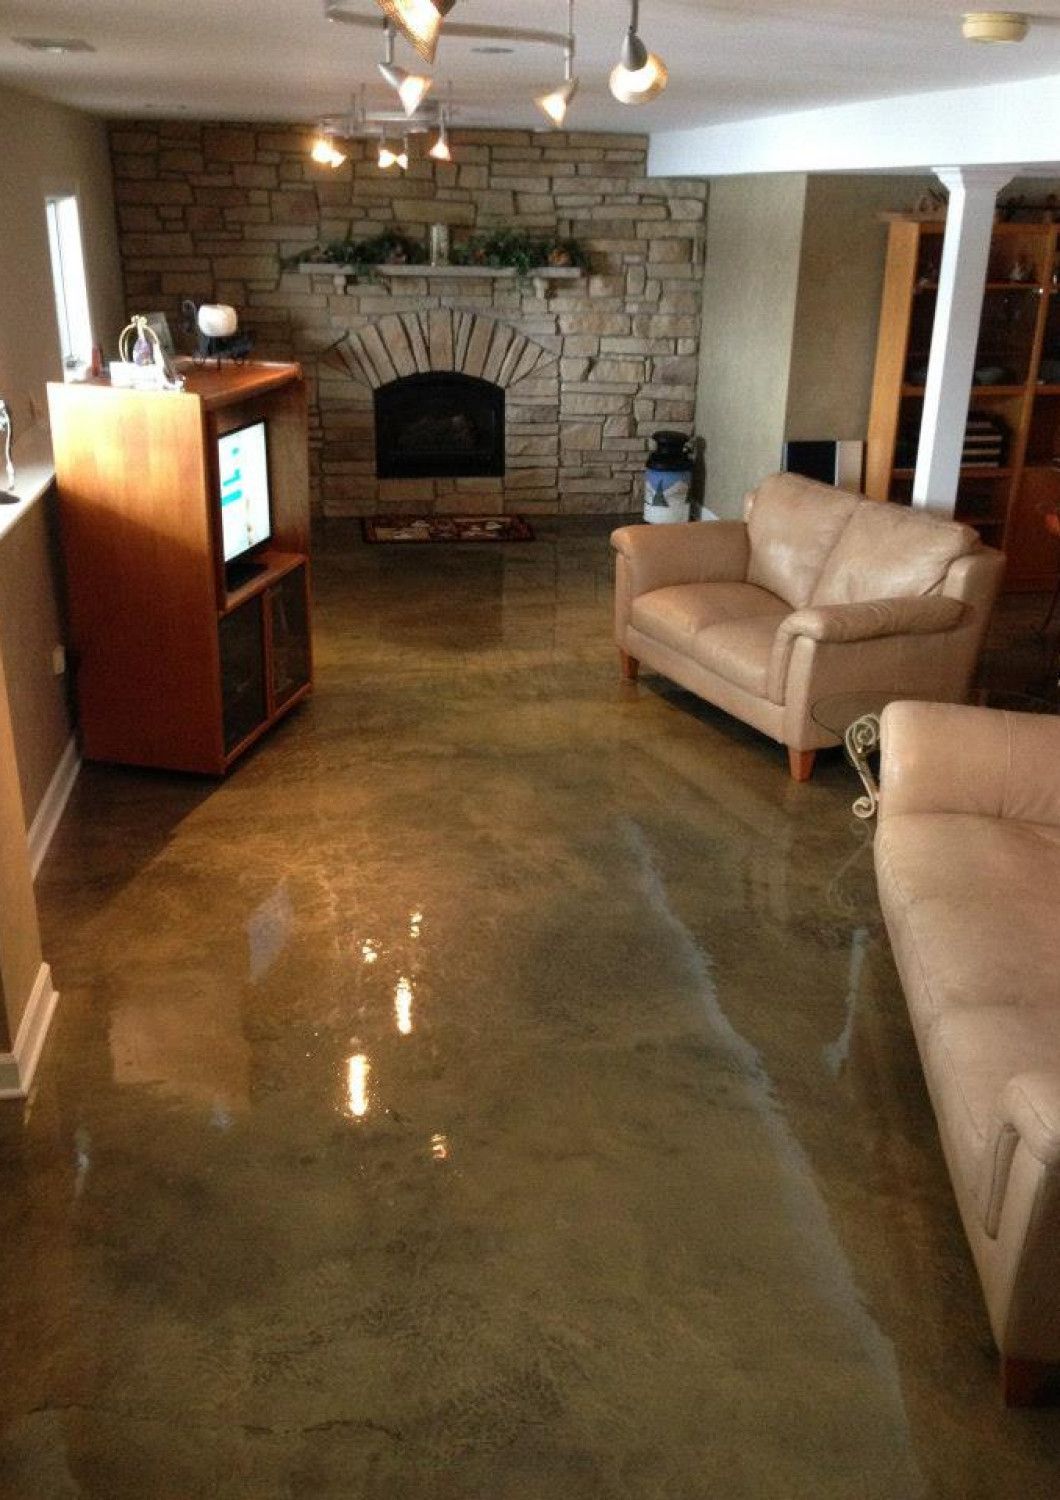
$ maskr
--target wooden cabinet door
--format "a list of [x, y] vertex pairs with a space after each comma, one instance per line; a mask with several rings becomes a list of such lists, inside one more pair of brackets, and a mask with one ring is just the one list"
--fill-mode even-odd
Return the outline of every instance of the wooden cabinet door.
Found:
[[277, 710], [310, 681], [311, 662], [306, 568], [302, 566], [286, 575], [268, 589], [266, 604], [268, 615], [270, 647], [270, 690], [272, 712]]
[[264, 723], [268, 716], [264, 626], [261, 594], [254, 596], [222, 618], [219, 625], [224, 749], [227, 756]]

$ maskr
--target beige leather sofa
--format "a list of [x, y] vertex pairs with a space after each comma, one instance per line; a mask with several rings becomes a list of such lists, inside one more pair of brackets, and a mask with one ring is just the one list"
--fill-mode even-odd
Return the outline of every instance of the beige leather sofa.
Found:
[[869, 501], [797, 476], [772, 475], [746, 501], [745, 520], [621, 528], [611, 538], [617, 554], [615, 632], [626, 677], [635, 678], [641, 662], [787, 746], [792, 774], [799, 781], [810, 777], [815, 750], [837, 741], [811, 718], [814, 704], [824, 697], [859, 689], [901, 689], [911, 695], [953, 701], [966, 697], [1003, 566], [1002, 554], [981, 545], [974, 530], [895, 505]]
[[964, 1227], [976, 1262], [1002, 1366], [1006, 1399], [1014, 1404], [1032, 1401], [1041, 1388], [1045, 1365], [1060, 1361], [1060, 718], [939, 704], [889, 704], [882, 718], [881, 798], [875, 852], [880, 897]]

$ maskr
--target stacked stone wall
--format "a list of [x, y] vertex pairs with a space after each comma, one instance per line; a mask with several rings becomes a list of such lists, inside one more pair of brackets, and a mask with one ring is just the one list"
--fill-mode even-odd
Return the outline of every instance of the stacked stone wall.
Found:
[[[371, 142], [352, 142], [348, 161], [335, 171], [309, 160], [310, 131], [303, 126], [121, 121], [110, 133], [128, 311], [164, 310], [175, 326], [183, 297], [232, 303], [255, 338], [258, 355], [300, 360], [309, 379], [314, 499], [328, 515], [356, 515], [382, 510], [519, 510], [543, 513], [628, 512], [639, 509], [648, 436], [660, 426], [691, 431], [697, 375], [706, 191], [703, 181], [646, 179], [646, 138], [630, 135], [472, 130], [452, 132], [453, 162], [439, 163], [426, 156], [428, 137], [413, 136], [409, 172], [379, 170]], [[501, 479], [379, 481], [375, 473], [372, 391], [412, 350], [410, 369], [467, 367], [473, 363], [503, 371], [508, 390], [506, 475]], [[434, 223], [448, 223], [453, 239], [501, 226], [576, 238], [590, 256], [588, 273], [575, 282], [423, 275], [359, 280], [300, 272], [290, 262], [318, 242], [372, 236], [389, 227], [425, 239]]]

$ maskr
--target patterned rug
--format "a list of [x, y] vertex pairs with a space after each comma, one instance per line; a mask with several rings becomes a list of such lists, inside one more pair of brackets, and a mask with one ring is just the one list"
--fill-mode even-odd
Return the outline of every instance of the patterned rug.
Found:
[[520, 516], [474, 516], [440, 515], [425, 516], [377, 515], [361, 519], [365, 541], [369, 543], [425, 542], [442, 543], [532, 541], [535, 533], [527, 520]]

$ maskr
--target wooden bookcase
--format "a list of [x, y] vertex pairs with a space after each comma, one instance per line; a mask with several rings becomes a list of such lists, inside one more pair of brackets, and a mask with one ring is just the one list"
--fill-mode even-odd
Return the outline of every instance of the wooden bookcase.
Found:
[[[305, 388], [298, 365], [258, 363], [219, 369], [189, 369], [183, 392], [143, 392], [114, 388], [105, 380], [48, 386], [73, 670], [83, 755], [88, 759], [219, 775], [264, 732], [309, 693], [312, 680], [309, 573], [308, 436]], [[270, 479], [272, 538], [258, 558], [264, 567], [238, 588], [228, 588], [223, 562], [217, 455], [218, 435], [264, 418]]]
[[[1060, 546], [1044, 532], [1041, 507], [1060, 499], [1060, 423], [1060, 313], [1058, 225], [1004, 222], [994, 228], [969, 415], [1002, 424], [1005, 435], [1001, 461], [993, 465], [970, 464], [962, 468], [956, 516], [1007, 553], [1006, 587], [1016, 590], [1051, 589], [1060, 568]], [[874, 499], [910, 503], [945, 223], [908, 217], [893, 218], [890, 226], [867, 447], [865, 493]]]

